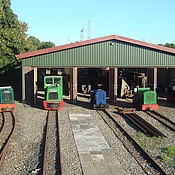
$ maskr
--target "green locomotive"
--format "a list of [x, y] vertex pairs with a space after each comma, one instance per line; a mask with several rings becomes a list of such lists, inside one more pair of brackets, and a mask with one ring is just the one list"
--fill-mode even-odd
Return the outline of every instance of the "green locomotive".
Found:
[[63, 77], [61, 76], [45, 76], [44, 79], [44, 86], [45, 96], [45, 100], [43, 102], [44, 108], [48, 110], [55, 110], [60, 109], [62, 108], [64, 103], [63, 100]]
[[12, 111], [16, 111], [16, 106], [14, 100], [14, 92], [12, 87], [10, 86], [6, 86], [4, 87], [0, 87], [0, 112]]
[[150, 88], [138, 88], [137, 91], [135, 98], [133, 102], [143, 110], [149, 110], [151, 109], [156, 110], [158, 109], [157, 98], [157, 93], [153, 91], [150, 90]]

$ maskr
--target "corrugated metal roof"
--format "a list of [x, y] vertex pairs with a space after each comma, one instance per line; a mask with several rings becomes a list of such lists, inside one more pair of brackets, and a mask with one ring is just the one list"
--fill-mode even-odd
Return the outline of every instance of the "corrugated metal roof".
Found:
[[172, 49], [157, 45], [155, 45], [143, 42], [125, 38], [114, 35], [106, 37], [99, 38], [61, 46], [42, 50], [29, 53], [23, 54], [17, 56], [18, 59], [22, 59], [23, 66], [49, 67], [99, 67], [97, 66], [104, 67], [175, 67], [175, 49]]
[[17, 55], [17, 59], [27, 58], [30, 57], [45, 54], [62, 50], [69, 49], [73, 48], [87, 45], [110, 40], [115, 40], [122, 41], [128, 43], [134, 44], [140, 46], [142, 46], [158, 50], [166, 52], [175, 54], [175, 49], [169, 48], [162, 46], [149, 43], [136, 40], [120, 36], [114, 35], [109, 35], [111, 36], [102, 37], [94, 39], [78, 42], [64, 45], [51, 48], [35, 51], [27, 53]]

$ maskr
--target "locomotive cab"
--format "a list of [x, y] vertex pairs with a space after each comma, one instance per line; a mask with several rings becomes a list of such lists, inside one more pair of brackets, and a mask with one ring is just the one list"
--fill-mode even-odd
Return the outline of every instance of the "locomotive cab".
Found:
[[62, 85], [62, 76], [45, 76], [44, 79], [44, 89], [45, 89], [50, 86], [54, 87], [58, 87]]

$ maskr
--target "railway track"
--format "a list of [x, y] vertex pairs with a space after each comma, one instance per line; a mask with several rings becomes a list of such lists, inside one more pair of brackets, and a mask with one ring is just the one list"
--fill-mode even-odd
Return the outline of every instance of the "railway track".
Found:
[[[105, 111], [98, 111], [98, 112], [101, 116], [105, 122], [111, 129], [113, 132], [118, 138], [122, 143], [124, 146], [128, 151], [134, 158], [146, 174], [156, 174], [167, 175], [167, 174], [163, 168], [161, 168], [159, 164], [143, 149], [134, 139], [122, 126], [118, 123], [116, 118], [112, 116], [108, 110], [103, 110]], [[108, 120], [106, 120], [106, 116], [110, 118], [113, 123], [115, 123], [115, 127], [114, 127], [110, 124]]]
[[148, 135], [153, 136], [160, 137], [158, 136], [165, 137], [166, 137], [163, 133], [158, 130], [153, 126], [150, 124], [145, 120], [141, 117], [135, 113], [135, 109], [133, 108], [129, 109], [131, 108], [122, 109], [124, 108], [118, 108], [119, 112], [121, 113], [129, 120], [140, 129], [146, 134], [150, 134]]
[[165, 116], [161, 114], [156, 111], [146, 111], [147, 114], [157, 120], [162, 124], [171, 130], [175, 132], [175, 122], [171, 121], [170, 119]]
[[1, 115], [0, 113], [2, 120], [1, 120], [0, 137], [0, 171], [2, 168], [3, 162], [5, 158], [5, 156], [8, 150], [10, 143], [11, 140], [14, 134], [14, 133], [16, 126], [16, 120], [14, 115], [13, 112], [1, 112]]
[[59, 129], [59, 119], [58, 110], [56, 111], [48, 111], [47, 118], [46, 131], [45, 136], [44, 155], [42, 173], [43, 175], [48, 174], [53, 174], [62, 175], [62, 170], [61, 159], [60, 148]]

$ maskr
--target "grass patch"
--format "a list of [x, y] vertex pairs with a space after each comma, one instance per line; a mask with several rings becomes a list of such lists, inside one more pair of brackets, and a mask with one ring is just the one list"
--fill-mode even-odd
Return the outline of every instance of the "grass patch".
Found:
[[145, 136], [145, 134], [141, 132], [138, 132], [134, 135], [132, 135], [133, 137], [136, 141], [138, 143], [145, 149], [147, 150], [147, 149], [151, 147], [151, 148], [155, 149], [154, 148], [164, 143], [164, 140], [160, 137], [153, 137]]
[[175, 159], [175, 146], [170, 146], [172, 147], [166, 147], [163, 149], [166, 154], [170, 157], [174, 159]]
[[166, 161], [170, 158], [166, 155], [162, 155], [161, 158], [164, 163]]
[[163, 162], [166, 162], [175, 168], [175, 146], [170, 146], [172, 147], [167, 147], [163, 148], [163, 153], [164, 151], [165, 155], [162, 155], [161, 158]]
[[170, 165], [173, 168], [175, 168], [175, 146], [165, 147], [162, 149], [161, 150], [161, 145], [165, 143], [166, 141], [167, 140], [161, 137], [150, 137], [145, 135], [144, 133], [139, 132], [133, 135], [132, 136], [138, 144], [139, 144], [146, 150], [150, 150], [150, 149], [152, 150], [159, 149], [161, 155], [157, 156], [155, 156], [163, 162]]

